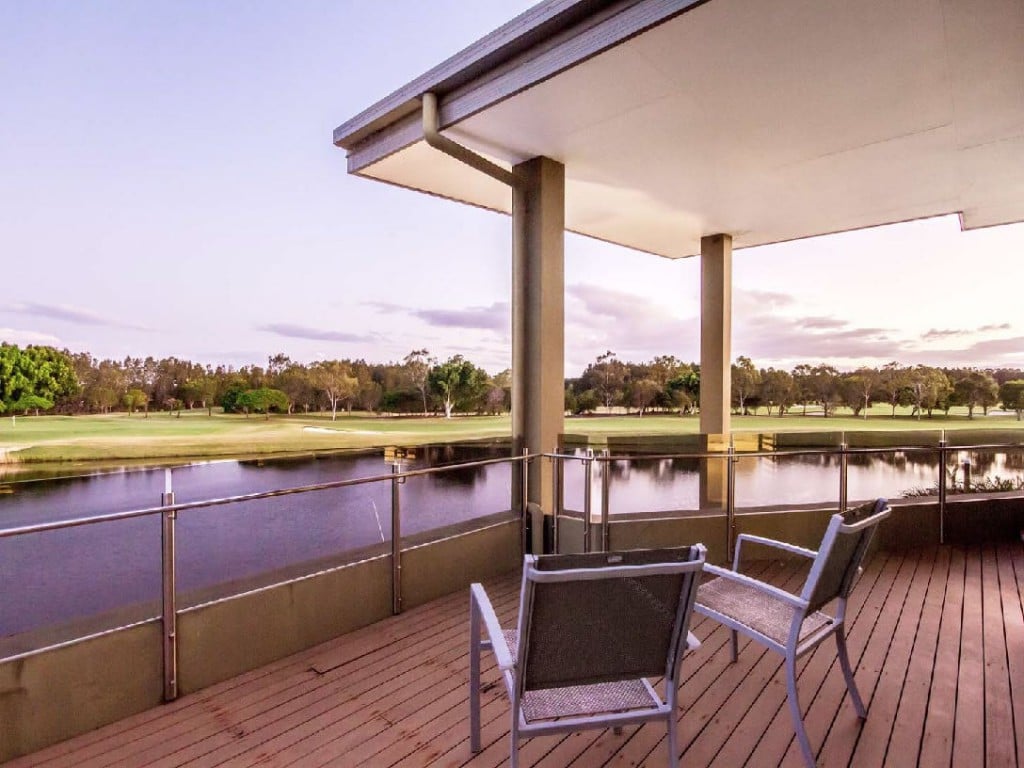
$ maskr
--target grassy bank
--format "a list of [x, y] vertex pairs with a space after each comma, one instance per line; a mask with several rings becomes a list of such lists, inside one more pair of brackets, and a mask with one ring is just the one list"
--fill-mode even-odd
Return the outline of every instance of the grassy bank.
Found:
[[[316, 452], [508, 437], [511, 429], [509, 416], [440, 418], [343, 415], [333, 422], [327, 414], [251, 417], [194, 411], [180, 414], [154, 413], [148, 416], [119, 414], [66, 417], [54, 416], [0, 418], [0, 463], [166, 460]], [[734, 416], [733, 430], [758, 432], [899, 430], [1024, 429], [1024, 424], [1011, 415], [975, 416], [974, 420], [955, 410], [950, 416], [918, 419], [899, 409], [892, 419], [890, 407], [874, 407], [866, 419], [843, 415], [824, 419], [820, 415]], [[699, 432], [699, 420], [696, 416], [611, 414], [566, 419], [566, 432], [600, 440], [605, 437], [628, 435], [685, 435]]]

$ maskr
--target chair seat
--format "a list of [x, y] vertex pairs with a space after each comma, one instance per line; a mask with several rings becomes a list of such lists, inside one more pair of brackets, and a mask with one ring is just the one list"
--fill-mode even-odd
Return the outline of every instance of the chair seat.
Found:
[[[792, 606], [752, 586], [726, 578], [718, 577], [703, 584], [698, 588], [696, 602], [715, 612], [729, 617], [782, 645], [787, 643], [793, 620], [794, 610]], [[806, 617], [801, 627], [800, 642], [832, 623], [833, 619], [822, 612], [814, 612]]]
[[522, 705], [523, 714], [527, 722], [563, 717], [569, 717], [649, 709], [656, 710], [660, 702], [652, 696], [642, 679], [530, 691], [524, 693]]

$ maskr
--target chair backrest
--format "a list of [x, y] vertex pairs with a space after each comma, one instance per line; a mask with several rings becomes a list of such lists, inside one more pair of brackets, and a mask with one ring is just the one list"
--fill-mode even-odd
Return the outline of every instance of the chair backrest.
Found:
[[891, 513], [887, 500], [880, 498], [875, 501], [832, 516], [802, 594], [802, 598], [809, 600], [808, 613], [815, 611], [835, 599], [848, 597], [878, 524]]
[[674, 680], [705, 558], [705, 548], [699, 544], [691, 547], [599, 553], [526, 557], [519, 622], [518, 675], [522, 691], [616, 681], [640, 677], [664, 675]]

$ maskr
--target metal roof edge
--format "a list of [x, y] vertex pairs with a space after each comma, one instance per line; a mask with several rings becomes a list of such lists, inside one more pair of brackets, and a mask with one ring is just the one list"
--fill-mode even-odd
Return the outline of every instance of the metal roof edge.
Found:
[[642, 0], [550, 0], [544, 0], [536, 5], [338, 126], [333, 133], [334, 144], [348, 150], [370, 135], [409, 114], [419, 103], [419, 97], [426, 91], [445, 93], [466, 83], [556, 34], [613, 5], [632, 5]]

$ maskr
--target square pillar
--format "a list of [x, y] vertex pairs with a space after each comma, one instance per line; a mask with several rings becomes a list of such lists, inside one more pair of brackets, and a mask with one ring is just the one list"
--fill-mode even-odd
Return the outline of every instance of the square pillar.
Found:
[[706, 435], [728, 435], [731, 427], [731, 327], [732, 305], [732, 239], [730, 235], [718, 234], [701, 238], [701, 321], [700, 432]]
[[[512, 168], [516, 179], [513, 195], [512, 353], [512, 426], [513, 450], [519, 454], [525, 449], [532, 453], [554, 451], [564, 428], [564, 241], [565, 199], [564, 165], [548, 158], [536, 157]], [[552, 512], [553, 474], [549, 461], [534, 461], [529, 472], [527, 501], [535, 512], [540, 508], [547, 515]], [[538, 532], [535, 525], [534, 551], [538, 551]]]

